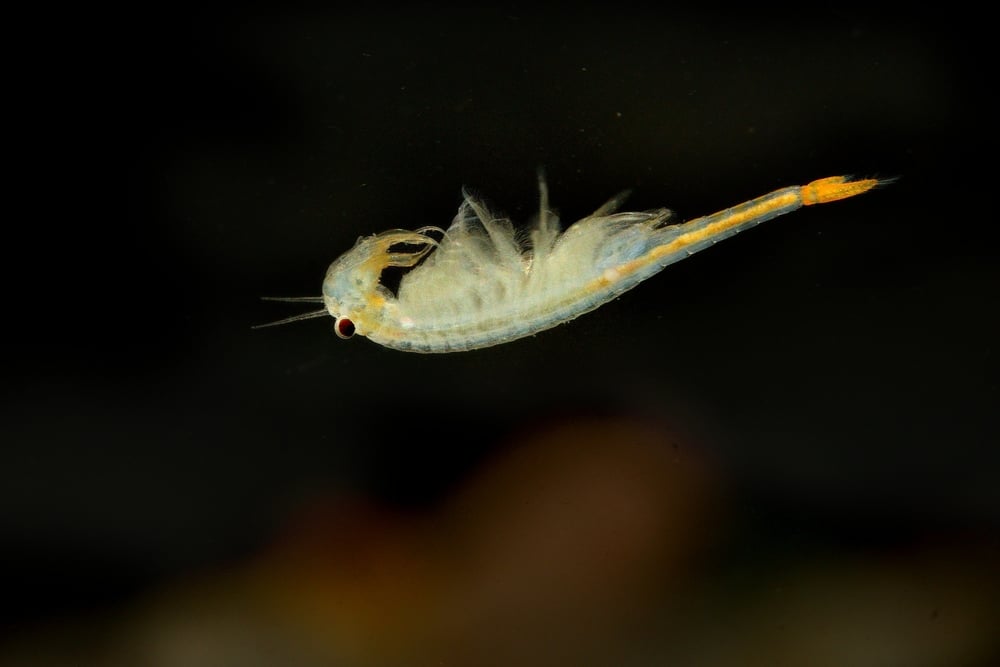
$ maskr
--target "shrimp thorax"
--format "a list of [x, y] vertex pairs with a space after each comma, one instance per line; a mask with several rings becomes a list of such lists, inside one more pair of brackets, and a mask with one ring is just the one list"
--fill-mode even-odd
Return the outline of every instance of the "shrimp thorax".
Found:
[[558, 217], [544, 206], [529, 233], [519, 233], [508, 219], [495, 216], [480, 202], [467, 194], [453, 222], [431, 254], [402, 278], [398, 293], [399, 312], [416, 320], [463, 320], [488, 311], [492, 317], [507, 317], [533, 304], [559, 299], [562, 292], [570, 293], [605, 270], [643, 254], [656, 237], [653, 231], [661, 227], [671, 214], [665, 209], [639, 213], [612, 213], [622, 198], [618, 197], [560, 234]]

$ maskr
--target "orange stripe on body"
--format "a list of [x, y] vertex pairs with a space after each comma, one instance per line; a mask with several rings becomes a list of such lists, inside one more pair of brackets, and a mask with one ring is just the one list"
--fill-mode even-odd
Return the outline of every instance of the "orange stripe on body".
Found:
[[604, 274], [590, 283], [584, 290], [595, 290], [604, 288], [647, 265], [659, 257], [672, 254], [686, 247], [707, 239], [722, 232], [767, 214], [776, 209], [797, 203], [800, 198], [794, 193], [787, 193], [779, 197], [768, 195], [739, 205], [715, 215], [724, 215], [721, 219], [695, 230], [680, 235], [668, 243], [655, 247], [645, 255], [612, 269], [607, 270]]
[[650, 254], [654, 256], [662, 256], [707, 239], [717, 234], [765, 215], [775, 210], [798, 202], [799, 197], [793, 193], [788, 193], [779, 197], [773, 197], [767, 195], [760, 199], [736, 206], [723, 213], [722, 218], [699, 229], [680, 235], [671, 242], [653, 249]]
[[[822, 204], [852, 197], [868, 191], [885, 181], [870, 178], [851, 182], [847, 176], [835, 176], [815, 180], [806, 185], [779, 195], [774, 192], [707, 217], [721, 216], [718, 220], [686, 233], [681, 234], [668, 243], [656, 247], [643, 256], [606, 271], [583, 288], [584, 294], [604, 289], [652, 263], [658, 258], [673, 254], [687, 246], [709, 239], [713, 236], [764, 216], [778, 209], [797, 204], [804, 205]], [[689, 225], [697, 220], [683, 224]]]

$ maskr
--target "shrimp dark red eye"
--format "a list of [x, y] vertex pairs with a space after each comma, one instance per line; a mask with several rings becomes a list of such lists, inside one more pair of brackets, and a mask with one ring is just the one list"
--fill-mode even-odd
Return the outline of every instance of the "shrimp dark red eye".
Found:
[[348, 339], [354, 336], [355, 332], [355, 325], [351, 320], [345, 317], [341, 317], [336, 319], [334, 326], [334, 329], [337, 336], [343, 339]]

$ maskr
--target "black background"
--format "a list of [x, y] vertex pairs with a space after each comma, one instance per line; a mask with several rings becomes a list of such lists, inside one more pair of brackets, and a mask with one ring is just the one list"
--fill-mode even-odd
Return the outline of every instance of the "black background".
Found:
[[[998, 281], [992, 78], [985, 32], [919, 15], [861, 14], [849, 7], [771, 16], [693, 9], [678, 13], [625, 6], [446, 8], [163, 8], [44, 18], [32, 25], [25, 90], [7, 102], [25, 118], [9, 130], [28, 143], [14, 200], [27, 206], [6, 224], [7, 354], [0, 438], [0, 539], [6, 628], [16, 630], [126, 602], [171, 578], [254, 554], [309, 499], [349, 489], [383, 508], [430, 509], [517, 433], [535, 424], [593, 414], [668, 420], [701, 435], [739, 515], [730, 538], [744, 549], [779, 550], [797, 541], [882, 547], [943, 538], [994, 545], [998, 522]], [[838, 173], [900, 180], [858, 198], [781, 217], [669, 268], [614, 302], [565, 326], [508, 345], [456, 355], [411, 355], [334, 337], [329, 319], [252, 332], [249, 326], [299, 312], [292, 306], [259, 302], [260, 295], [317, 296], [326, 266], [359, 236], [395, 227], [447, 226], [467, 185], [517, 221], [527, 221], [537, 207], [535, 169], [547, 170], [553, 206], [571, 223], [626, 187], [634, 190], [626, 208], [670, 207], [686, 220], [783, 187]]]

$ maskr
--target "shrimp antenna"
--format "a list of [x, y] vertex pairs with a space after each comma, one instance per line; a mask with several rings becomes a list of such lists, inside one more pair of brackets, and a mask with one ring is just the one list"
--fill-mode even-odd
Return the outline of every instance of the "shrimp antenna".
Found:
[[[323, 309], [289, 317], [276, 321], [259, 325], [253, 325], [250, 329], [259, 329], [282, 325], [300, 321], [322, 317], [328, 315], [328, 311]], [[262, 300], [269, 301], [291, 302], [298, 303], [323, 303], [323, 297], [262, 297]]]
[[323, 303], [323, 296], [309, 296], [307, 297], [261, 297], [262, 300], [267, 301], [290, 302], [321, 303]]

